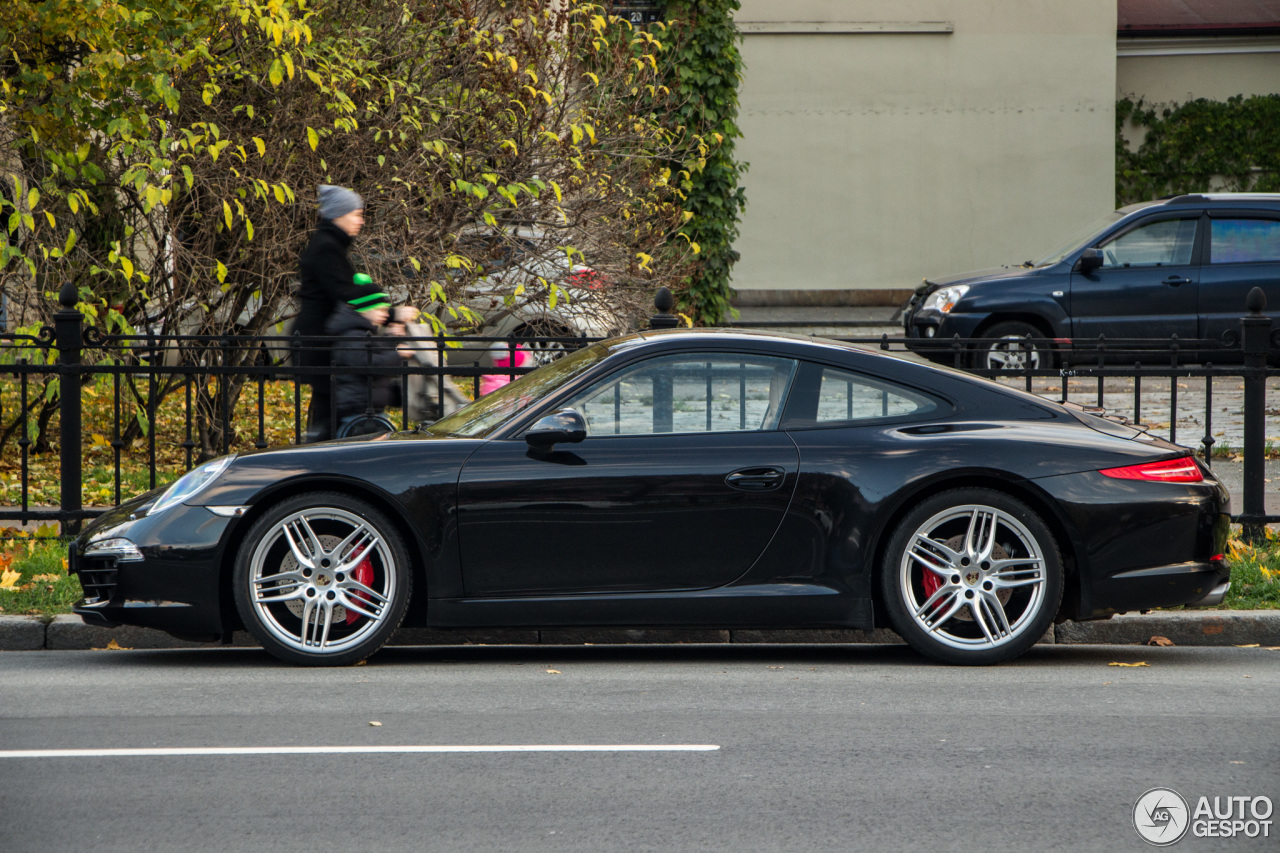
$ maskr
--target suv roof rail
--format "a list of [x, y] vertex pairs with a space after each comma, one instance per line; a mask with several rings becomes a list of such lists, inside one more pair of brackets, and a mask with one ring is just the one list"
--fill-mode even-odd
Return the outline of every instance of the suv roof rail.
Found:
[[1201, 203], [1207, 200], [1206, 197], [1200, 194], [1183, 194], [1179, 195], [1171, 196], [1163, 198], [1169, 204]]

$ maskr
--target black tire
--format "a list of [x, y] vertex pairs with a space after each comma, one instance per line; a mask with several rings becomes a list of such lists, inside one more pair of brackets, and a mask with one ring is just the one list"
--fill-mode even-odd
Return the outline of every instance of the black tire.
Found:
[[365, 502], [341, 493], [320, 492], [297, 495], [272, 507], [252, 525], [240, 547], [233, 574], [234, 601], [244, 626], [272, 655], [294, 664], [324, 666], [350, 665], [365, 660], [384, 645], [403, 620], [412, 591], [412, 574], [408, 552], [400, 535], [385, 514]]
[[1026, 652], [1041, 638], [1057, 613], [1063, 594], [1062, 557], [1055, 539], [1040, 517], [1022, 502], [1003, 493], [983, 488], [962, 488], [932, 496], [906, 514], [889, 542], [881, 572], [881, 596], [894, 628], [906, 642], [923, 655], [948, 664], [985, 665], [1007, 662]]
[[395, 432], [397, 428], [385, 414], [375, 414], [357, 418], [340, 427], [337, 435], [338, 439], [380, 435]]
[[539, 367], [556, 360], [568, 353], [570, 349], [564, 342], [539, 340], [543, 338], [564, 338], [575, 337], [570, 330], [552, 321], [534, 321], [516, 328], [510, 335], [517, 345], [521, 346], [530, 352], [534, 359], [533, 366]]
[[1053, 352], [1043, 343], [1029, 344], [1022, 339], [1046, 337], [1043, 332], [1030, 324], [1018, 321], [1004, 321], [995, 324], [982, 332], [984, 343], [974, 352], [973, 363], [974, 368], [1004, 371], [1021, 371], [1026, 367], [1033, 369], [1048, 369], [1054, 366]]

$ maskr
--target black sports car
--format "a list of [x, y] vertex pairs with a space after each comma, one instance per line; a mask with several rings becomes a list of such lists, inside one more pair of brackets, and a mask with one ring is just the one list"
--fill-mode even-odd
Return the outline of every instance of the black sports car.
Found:
[[418, 431], [222, 457], [101, 517], [71, 546], [71, 564], [87, 594], [75, 609], [89, 623], [144, 625], [210, 641], [242, 625], [277, 657], [303, 664], [347, 664], [368, 658], [403, 621], [443, 628], [514, 626], [892, 627], [917, 650], [940, 661], [981, 665], [1009, 660], [1035, 644], [1055, 618], [1092, 619], [1134, 609], [1220, 601], [1230, 583], [1224, 558], [1229, 494], [1188, 451], [1127, 426], [973, 377], [833, 342], [735, 331], [643, 332], [587, 346]]

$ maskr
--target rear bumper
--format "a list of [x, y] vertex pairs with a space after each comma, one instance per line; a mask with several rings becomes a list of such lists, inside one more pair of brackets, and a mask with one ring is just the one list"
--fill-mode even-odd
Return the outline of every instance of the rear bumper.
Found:
[[1190, 484], [1113, 480], [1092, 471], [1035, 480], [1054, 499], [1067, 529], [1076, 571], [1069, 581], [1063, 616], [1079, 620], [1097, 619], [1124, 612], [1185, 605], [1209, 606], [1221, 600], [1230, 579], [1229, 565], [1220, 558], [1226, 550], [1230, 527], [1229, 496], [1224, 486], [1207, 473], [1205, 482]]
[[1093, 614], [1098, 615], [1176, 606], [1212, 606], [1221, 602], [1230, 584], [1229, 567], [1221, 562], [1189, 562], [1118, 573], [1095, 581], [1091, 593]]

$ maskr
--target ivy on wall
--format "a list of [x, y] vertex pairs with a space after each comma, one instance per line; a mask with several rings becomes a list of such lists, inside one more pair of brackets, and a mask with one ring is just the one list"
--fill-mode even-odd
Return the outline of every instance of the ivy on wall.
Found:
[[735, 159], [735, 139], [742, 137], [737, 123], [739, 86], [744, 66], [739, 49], [740, 34], [732, 17], [740, 5], [739, 0], [668, 0], [666, 10], [673, 37], [674, 67], [672, 85], [682, 105], [675, 118], [679, 124], [715, 142], [700, 170], [693, 171], [689, 177], [685, 209], [693, 215], [681, 232], [700, 248], [699, 263], [684, 292], [678, 295], [678, 309], [701, 323], [717, 323], [730, 312], [732, 266], [740, 257], [733, 247], [746, 198], [738, 180], [747, 167]]
[[[1116, 102], [1116, 198], [1118, 206], [1180, 193], [1209, 191], [1280, 192], [1280, 94], [1250, 96], [1235, 96], [1224, 102], [1199, 99], [1158, 111], [1127, 98]], [[1145, 129], [1145, 136], [1133, 151], [1124, 133], [1130, 125]]]

